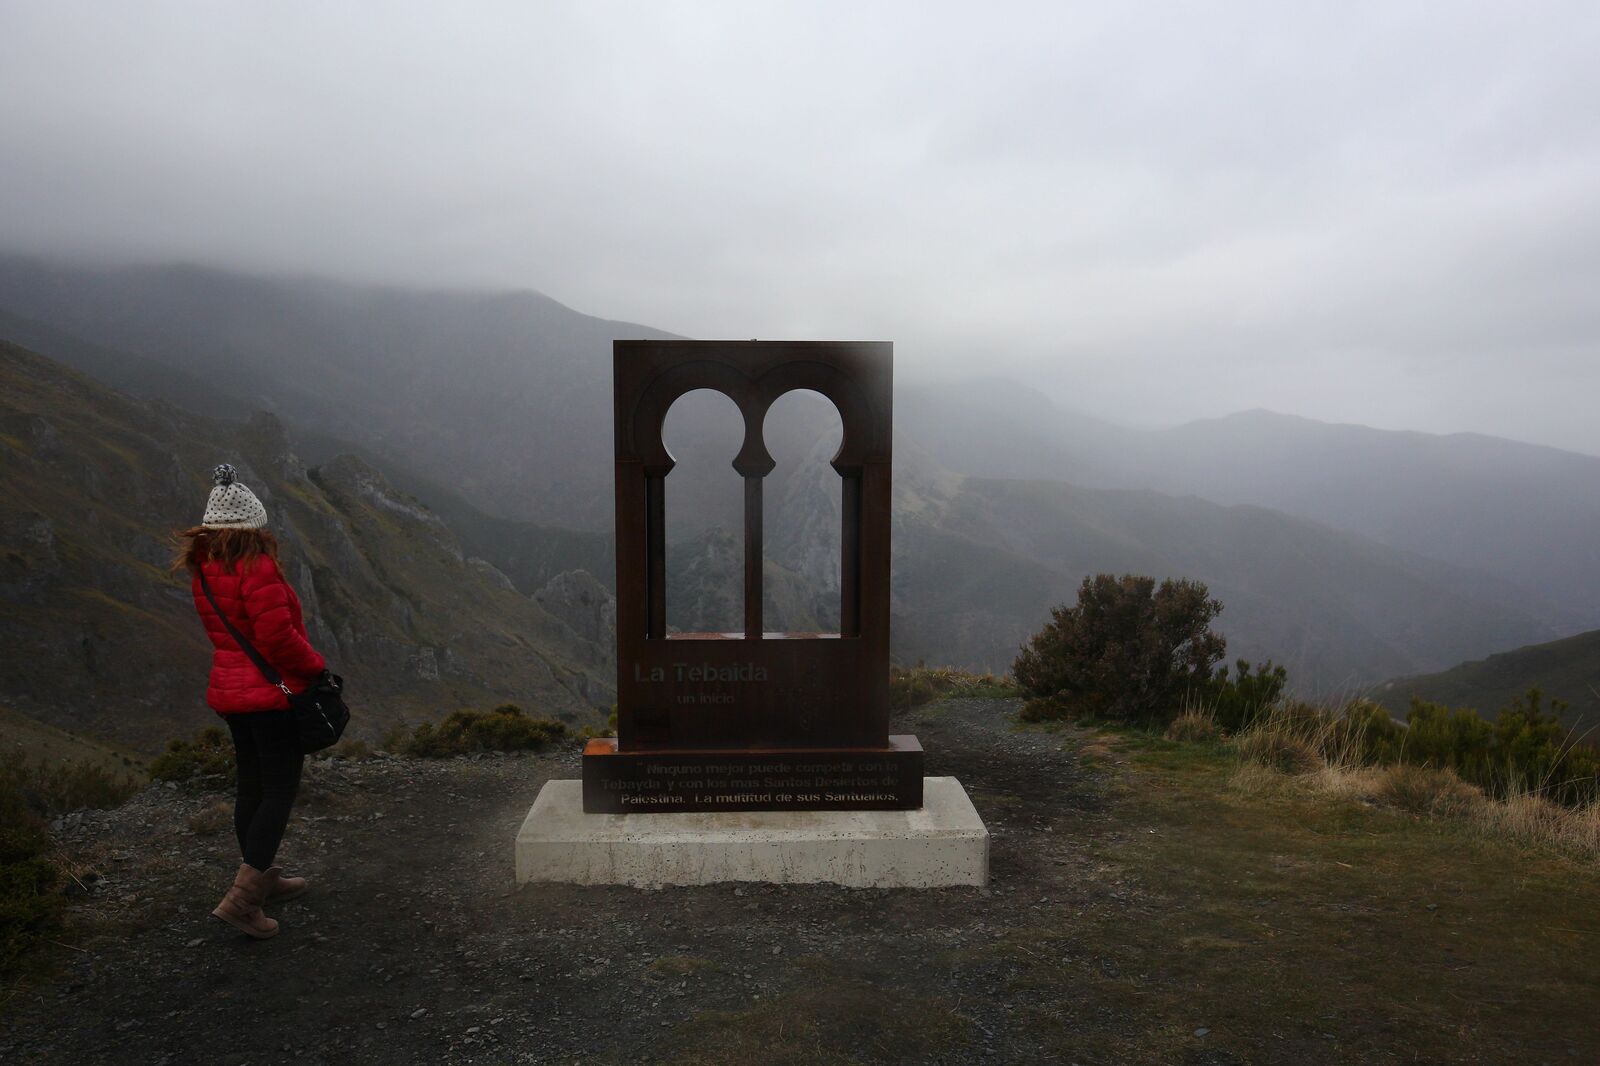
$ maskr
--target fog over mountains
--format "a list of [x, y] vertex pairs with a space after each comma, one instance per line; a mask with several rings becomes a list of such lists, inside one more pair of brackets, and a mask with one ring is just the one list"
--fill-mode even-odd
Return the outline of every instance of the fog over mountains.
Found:
[[1221, 504], [1258, 504], [1357, 533], [1386, 544], [1503, 577], [1570, 613], [1570, 623], [1600, 624], [1600, 458], [1475, 434], [1439, 435], [1333, 424], [1257, 410], [1156, 431], [1132, 430], [1060, 411], [1032, 390], [1007, 382], [974, 382], [960, 390], [906, 390], [898, 413], [909, 425], [943, 427], [925, 436], [932, 457], [950, 469], [984, 476], [1054, 478], [1089, 486], [1150, 489], [1164, 493], [1197, 495]]
[[[1600, 458], [1480, 436], [1388, 432], [1254, 411], [1157, 432], [1128, 429], [1062, 410], [1025, 385], [987, 379], [940, 385], [905, 379], [897, 388], [895, 643], [898, 657], [1004, 669], [1023, 638], [1092, 571], [1131, 571], [1205, 579], [1227, 606], [1221, 621], [1233, 653], [1287, 662], [1302, 690], [1342, 690], [1600, 626]], [[525, 596], [580, 565], [609, 583], [611, 467], [610, 340], [666, 335], [646, 326], [587, 317], [539, 294], [422, 291], [246, 276], [193, 267], [99, 268], [0, 256], [0, 336], [89, 373], [113, 387], [216, 417], [241, 418], [263, 409], [281, 418], [294, 450], [311, 465], [354, 450], [434, 511], [469, 554], [485, 558]], [[738, 505], [729, 405], [710, 394], [688, 396], [668, 415], [667, 439], [680, 463], [669, 481], [671, 621], [685, 628], [717, 628], [739, 588], [737, 546], [727, 540]], [[837, 479], [825, 465], [837, 419], [825, 402], [797, 396], [768, 420], [769, 447], [781, 463], [769, 486], [767, 585], [771, 609], [793, 629], [827, 626], [837, 585]]]

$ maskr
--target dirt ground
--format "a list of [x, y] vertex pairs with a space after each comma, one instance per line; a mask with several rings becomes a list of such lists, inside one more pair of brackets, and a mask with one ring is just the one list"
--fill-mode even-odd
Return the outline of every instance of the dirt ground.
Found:
[[[117, 811], [68, 817], [57, 836], [82, 862], [72, 941], [59, 947], [55, 974], [15, 990], [1, 1012], [0, 1060], [8, 1064], [173, 1063], [876, 1063], [1600, 1061], [1587, 971], [1599, 938], [1555, 944], [1566, 976], [1530, 947], [1504, 965], [1482, 960], [1516, 981], [1520, 959], [1561, 983], [1524, 1026], [1470, 1010], [1472, 966], [1436, 973], [1408, 954], [1377, 962], [1402, 983], [1364, 994], [1360, 966], [1309, 951], [1299, 988], [1275, 926], [1309, 938], [1321, 921], [1366, 928], [1379, 943], [1438, 914], [1419, 901], [1350, 902], [1305, 874], [1291, 850], [1324, 844], [1275, 840], [1247, 853], [1238, 834], [1212, 848], [1216, 869], [1193, 859], [1209, 824], [1227, 824], [1179, 789], [1172, 807], [1149, 806], [1165, 778], [1088, 732], [1017, 732], [1007, 701], [940, 702], [902, 721], [928, 749], [929, 773], [960, 777], [992, 833], [990, 888], [923, 891], [736, 885], [653, 890], [512, 884], [512, 837], [544, 780], [578, 775], [577, 745], [552, 756], [492, 756], [436, 762], [391, 758], [316, 762], [279, 861], [313, 879], [312, 894], [274, 909], [284, 928], [276, 939], [254, 943], [207, 917], [237, 864], [217, 797], [153, 787]], [[1202, 925], [1174, 904], [1203, 877], [1248, 895], [1248, 916], [1227, 909]], [[1300, 877], [1312, 899], [1301, 903], [1249, 878], [1259, 858], [1261, 878]], [[1273, 967], [1238, 966], [1244, 951]], [[1325, 847], [1356, 846], [1330, 831]]]

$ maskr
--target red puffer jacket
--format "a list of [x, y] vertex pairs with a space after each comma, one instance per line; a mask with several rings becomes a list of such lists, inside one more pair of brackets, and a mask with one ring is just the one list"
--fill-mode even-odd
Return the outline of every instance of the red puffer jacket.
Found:
[[[233, 625], [283, 677], [285, 684], [296, 693], [304, 690], [325, 670], [324, 659], [308, 642], [299, 599], [271, 557], [263, 555], [229, 573], [220, 561], [208, 560], [202, 565], [211, 592]], [[223, 714], [288, 709], [288, 699], [278, 687], [269, 683], [251, 659], [240, 649], [205, 596], [198, 577], [191, 578], [195, 604], [215, 649], [207, 692], [208, 706]]]

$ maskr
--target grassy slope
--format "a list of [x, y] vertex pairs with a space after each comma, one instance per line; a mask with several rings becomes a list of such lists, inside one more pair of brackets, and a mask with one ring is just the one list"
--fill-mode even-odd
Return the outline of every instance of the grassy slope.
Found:
[[[1297, 1044], [1327, 1046], [1324, 1031], [1362, 1032], [1362, 1043], [1398, 1060], [1473, 1059], [1512, 1061], [1538, 1047], [1552, 1058], [1575, 1046], [1600, 1055], [1600, 1035], [1587, 1020], [1600, 995], [1600, 967], [1594, 964], [1600, 891], [1591, 866], [1479, 837], [1465, 826], [1365, 808], [1350, 801], [1236, 794], [1226, 787], [1233, 760], [1220, 752], [1162, 742], [1124, 740], [1117, 744], [1131, 757], [1120, 786], [1128, 830], [1096, 843], [1094, 853], [1126, 869], [1152, 892], [1148, 910], [1136, 919], [1109, 909], [1053, 936], [1091, 936], [1120, 946], [1122, 972], [1139, 977], [1104, 988], [1121, 1006], [1149, 1016], [1151, 1050], [1180, 1047], [1196, 1026], [1212, 1029], [1215, 1043], [1247, 1058], [1290, 1052]], [[1364, 1057], [1364, 1048], [1351, 1043], [1339, 1050], [1353, 1058]]]
[[[1139, 1063], [1202, 1062], [1447, 1062], [1596, 1061], [1600, 1053], [1592, 1006], [1599, 1001], [1600, 885], [1590, 865], [1477, 837], [1467, 829], [1347, 803], [1279, 795], [1243, 795], [1227, 787], [1234, 763], [1221, 749], [1132, 737], [1098, 736], [1068, 728], [1057, 734], [1105, 769], [1109, 817], [1075, 819], [1068, 860], [1099, 886], [1086, 905], [1044, 896], [1023, 923], [995, 924], [986, 943], [952, 949], [941, 967], [996, 974], [992, 995], [1015, 1002], [1014, 1027], [1048, 1061]], [[980, 1054], [971, 1027], [960, 1024], [959, 1001], [891, 1002], [858, 984], [848, 961], [815, 962], [805, 990], [755, 1002], [744, 1010], [708, 1012], [679, 1034], [678, 1064], [725, 1066], [758, 1056], [769, 1063], [963, 1061]]]
[[89, 763], [119, 775], [132, 775], [142, 780], [144, 776], [142, 757], [131, 750], [74, 734], [7, 708], [0, 707], [0, 759], [16, 759], [30, 765], [43, 763], [53, 767], [69, 763]]
[[1535, 685], [1548, 695], [1567, 701], [1570, 707], [1566, 720], [1576, 729], [1588, 729], [1600, 724], [1600, 629], [1548, 643], [1532, 645], [1470, 661], [1435, 674], [1399, 678], [1386, 684], [1374, 695], [1394, 713], [1403, 714], [1412, 696], [1453, 706], [1471, 707], [1490, 716]]

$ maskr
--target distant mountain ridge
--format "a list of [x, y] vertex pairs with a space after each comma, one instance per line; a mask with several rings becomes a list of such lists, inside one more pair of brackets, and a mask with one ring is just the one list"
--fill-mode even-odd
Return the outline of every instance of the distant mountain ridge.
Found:
[[1276, 660], [1288, 666], [1298, 692], [1320, 696], [1348, 695], [1377, 679], [1376, 672], [1418, 670], [1421, 663], [1448, 661], [1463, 648], [1503, 647], [1510, 633], [1555, 633], [1539, 619], [1509, 605], [1497, 580], [1264, 508], [1215, 504], [1151, 492], [1091, 489], [1045, 481], [963, 478], [897, 518], [897, 623], [928, 648], [957, 644], [981, 653], [981, 664], [1002, 669], [1055, 603], [1072, 601], [1081, 578], [1102, 571], [1203, 579], [1226, 607], [1217, 626], [1229, 639], [1230, 655]]
[[[1581, 497], [1600, 461], [1485, 438], [1492, 461], [1454, 452], [1454, 440], [1288, 420], [1286, 442], [1269, 440], [1274, 416], [1149, 433], [1062, 412], [1036, 391], [1004, 381], [933, 387], [902, 382], [896, 393], [895, 647], [901, 658], [1005, 668], [1020, 643], [1088, 572], [1125, 568], [1208, 580], [1229, 603], [1223, 622], [1237, 652], [1289, 661], [1303, 687], [1344, 689], [1571, 632], [1593, 608], [1582, 592], [1596, 577], [1583, 523], [1587, 501], [1556, 514], [1549, 500]], [[121, 373], [133, 391], [203, 408], [212, 384], [220, 406], [259, 405], [281, 416], [298, 449], [317, 459], [352, 449], [431, 506], [459, 541], [528, 594], [575, 566], [608, 581], [611, 475], [610, 340], [666, 333], [582, 315], [538, 294], [433, 293], [247, 276], [190, 268], [85, 269], [0, 256], [0, 322], [35, 331], [52, 355], [96, 373]], [[780, 466], [768, 483], [768, 568], [774, 612], [826, 626], [828, 595], [836, 590], [837, 533], [817, 518], [838, 512], [822, 446], [831, 413], [823, 403], [776, 413], [765, 429]], [[697, 612], [722, 612], [737, 570], [713, 533], [736, 528], [738, 504], [715, 399], [691, 395], [667, 419], [689, 427], [671, 446], [680, 463], [668, 485], [668, 524], [699, 585], [677, 579], [676, 624], [702, 629]], [[1532, 524], [1502, 499], [1543, 506], [1547, 521]], [[1360, 431], [1340, 448], [1306, 443], [1326, 430], [1342, 441], [1347, 428]], [[1436, 469], [1458, 472], [1430, 497]], [[1479, 566], [1462, 558], [1488, 554], [1501, 565]], [[1494, 554], [1495, 536], [1520, 550]]]
[[[282, 416], [291, 426], [338, 427], [335, 435], [451, 486], [489, 514], [594, 530], [609, 529], [610, 495], [595, 489], [608, 483], [611, 434], [609, 396], [610, 343], [614, 337], [667, 337], [661, 330], [579, 314], [539, 293], [426, 292], [295, 279], [269, 279], [186, 266], [121, 269], [66, 266], [0, 255], [0, 309], [86, 343], [176, 368], [182, 389], [195, 380]], [[75, 366], [81, 362], [54, 346], [43, 349]]]
[[1197, 496], [1223, 504], [1254, 504], [1315, 520], [1404, 550], [1492, 574], [1526, 591], [1526, 604], [1562, 629], [1600, 624], [1600, 458], [1474, 434], [1442, 436], [1327, 423], [1259, 410], [1194, 422], [1168, 430], [1132, 430], [1061, 411], [1033, 389], [989, 381], [962, 390], [906, 388], [898, 400], [901, 424], [925, 444], [934, 460], [955, 471], [989, 477], [1057, 479], [1091, 487], [1137, 489]]

